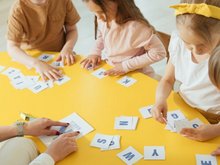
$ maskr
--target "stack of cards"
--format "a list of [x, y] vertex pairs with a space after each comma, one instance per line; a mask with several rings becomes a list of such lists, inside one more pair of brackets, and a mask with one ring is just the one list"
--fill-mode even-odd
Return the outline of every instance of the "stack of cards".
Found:
[[[51, 129], [59, 131], [61, 133], [66, 133], [78, 131], [81, 133], [77, 136], [77, 139], [82, 137], [94, 130], [94, 128], [90, 125], [83, 119], [78, 115], [78, 114], [74, 113], [61, 120], [59, 121], [69, 123], [69, 126], [67, 127], [63, 127], [57, 126], [51, 127]], [[58, 136], [39, 136], [40, 140], [47, 146], [51, 144]]]
[[115, 120], [114, 128], [118, 130], [135, 130], [137, 126], [138, 121], [138, 117], [122, 116], [118, 117], [116, 117]]
[[196, 128], [203, 124], [203, 122], [197, 118], [190, 121], [188, 120], [180, 110], [175, 110], [177, 111], [172, 111], [167, 113], [167, 124], [165, 128], [166, 129], [171, 131], [172, 132], [178, 132], [178, 133], [184, 128]]
[[0, 66], [0, 72], [2, 72], [5, 68], [5, 66]]
[[[49, 80], [47, 82], [39, 81], [39, 76], [26, 76], [22, 74], [20, 70], [15, 68], [10, 67], [6, 69], [2, 72], [2, 74], [7, 76], [10, 80], [11, 83], [13, 87], [20, 90], [27, 89], [31, 90], [35, 94], [40, 92], [48, 88], [52, 88], [54, 86], [53, 83], [54, 83], [53, 81]], [[66, 76], [63, 76], [63, 77], [56, 81], [55, 82], [58, 85], [62, 85], [70, 80], [70, 78]], [[0, 69], [2, 68], [4, 67], [0, 67]]]
[[91, 143], [90, 146], [96, 147], [101, 149], [101, 151], [105, 151], [110, 150], [119, 149], [120, 147], [120, 136], [118, 135], [113, 135], [115, 136], [110, 135], [100, 134], [96, 134]]

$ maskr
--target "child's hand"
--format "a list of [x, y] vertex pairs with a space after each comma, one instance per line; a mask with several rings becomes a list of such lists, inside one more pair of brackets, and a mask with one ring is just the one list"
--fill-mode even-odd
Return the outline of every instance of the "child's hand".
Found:
[[212, 139], [220, 135], [220, 125], [218, 124], [212, 124], [214, 125], [208, 124], [204, 124], [197, 128], [183, 128], [180, 133], [182, 135], [190, 139], [198, 141], [204, 141]]
[[220, 148], [219, 146], [216, 150], [211, 153], [212, 156], [220, 156]]
[[40, 75], [43, 80], [43, 81], [47, 81], [48, 79], [53, 81], [56, 80], [57, 80], [63, 76], [61, 71], [56, 68], [54, 68], [48, 64], [44, 62], [40, 61], [37, 61], [34, 65], [34, 67], [36, 70]]
[[164, 102], [156, 103], [152, 109], [152, 112], [151, 110], [153, 118], [157, 120], [159, 122], [163, 124], [166, 124], [167, 112], [167, 105], [166, 101]]
[[120, 64], [119, 64], [114, 67], [114, 68], [109, 70], [105, 72], [105, 75], [112, 76], [118, 76], [126, 74], [126, 73], [123, 69], [122, 65]]
[[99, 65], [101, 61], [101, 57], [98, 55], [91, 55], [85, 59], [80, 63], [84, 69], [96, 69]]
[[57, 59], [56, 61], [62, 61], [63, 65], [67, 64], [69, 66], [74, 64], [75, 60], [75, 51], [74, 53], [72, 49], [63, 49], [60, 53], [60, 54]]

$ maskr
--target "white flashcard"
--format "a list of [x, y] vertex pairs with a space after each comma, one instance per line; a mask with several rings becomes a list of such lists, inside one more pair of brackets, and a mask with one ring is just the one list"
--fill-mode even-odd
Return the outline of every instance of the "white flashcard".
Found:
[[133, 119], [132, 117], [116, 117], [115, 120], [115, 124], [114, 128], [117, 129], [128, 130], [132, 129]]
[[215, 156], [208, 155], [204, 155], [196, 154], [196, 165], [218, 165], [217, 160]]
[[100, 149], [103, 151], [110, 150], [120, 149], [120, 136], [118, 135], [114, 135], [112, 140], [109, 146], [107, 147], [109, 148], [104, 148]]
[[186, 119], [182, 119], [184, 120], [180, 120], [174, 121], [174, 123], [176, 131], [177, 132], [179, 133], [183, 128], [191, 128], [190, 122]]
[[199, 126], [204, 124], [200, 119], [196, 118], [190, 121], [191, 127], [192, 128], [198, 128]]
[[136, 83], [137, 80], [134, 79], [128, 76], [124, 76], [124, 77], [117, 81], [118, 83], [126, 87], [130, 87], [131, 86], [135, 83]]
[[1, 72], [7, 67], [4, 66], [0, 66], [0, 72]]
[[138, 117], [132, 117], [132, 125], [131, 129], [135, 130], [137, 126], [138, 121]]
[[104, 78], [105, 77], [107, 76], [103, 74], [107, 71], [105, 69], [101, 68], [97, 70], [92, 73], [92, 75], [100, 79]]
[[8, 78], [12, 78], [11, 77], [16, 75], [16, 74], [20, 73], [20, 70], [15, 68], [9, 67], [9, 68], [3, 71], [2, 74], [7, 76]]
[[62, 85], [67, 82], [70, 81], [70, 78], [66, 76], [64, 76], [62, 77], [56, 81], [54, 82], [58, 85]]
[[147, 160], [165, 160], [165, 147], [163, 146], [145, 146], [144, 149], [144, 159]]
[[54, 86], [53, 81], [51, 80], [47, 80], [49, 81], [45, 82], [46, 84], [49, 88], [53, 88]]
[[43, 54], [39, 56], [38, 59], [45, 62], [48, 62], [54, 58], [54, 55], [47, 54]]
[[185, 117], [183, 113], [179, 110], [174, 110], [176, 111], [171, 111], [167, 113], [167, 120], [169, 121], [180, 120], [185, 119]]
[[54, 61], [51, 65], [52, 67], [57, 68], [63, 68], [64, 66], [63, 62], [61, 61]]
[[141, 154], [136, 150], [132, 147], [131, 146], [129, 147], [123, 151], [117, 154], [118, 157], [127, 164], [130, 165], [131, 165], [139, 161], [139, 160], [143, 158], [143, 155]]
[[29, 88], [32, 92], [36, 94], [46, 89], [47, 88], [48, 88], [47, 84], [44, 82], [38, 81], [40, 82], [38, 82], [33, 86]]
[[150, 105], [150, 106], [143, 107], [139, 110], [141, 114], [144, 119], [151, 118], [152, 117], [151, 110], [153, 106], [154, 105]]
[[113, 136], [101, 134], [96, 134], [92, 141], [90, 145], [91, 146], [99, 148], [103, 148], [108, 149], [112, 141], [113, 137]]
[[[64, 122], [71, 124], [67, 127], [66, 127], [65, 131], [62, 131], [62, 132], [66, 133], [78, 131], [81, 133], [76, 137], [78, 139], [93, 131], [94, 129], [91, 125], [77, 114], [75, 113], [74, 113], [70, 115], [59, 121]], [[40, 136], [41, 141], [47, 146], [48, 146], [59, 136]], [[52, 127], [50, 128], [58, 131], [61, 131], [61, 128], [61, 127], [56, 126], [58, 127]]]

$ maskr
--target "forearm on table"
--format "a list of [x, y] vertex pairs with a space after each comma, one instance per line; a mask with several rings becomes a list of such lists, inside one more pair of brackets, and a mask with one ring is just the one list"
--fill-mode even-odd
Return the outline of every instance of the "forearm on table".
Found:
[[8, 41], [7, 45], [7, 49], [10, 57], [14, 60], [20, 63], [32, 68], [38, 60], [38, 59], [35, 58], [30, 56], [27, 54], [26, 53], [24, 50], [22, 50], [18, 44], [11, 43], [11, 41]]

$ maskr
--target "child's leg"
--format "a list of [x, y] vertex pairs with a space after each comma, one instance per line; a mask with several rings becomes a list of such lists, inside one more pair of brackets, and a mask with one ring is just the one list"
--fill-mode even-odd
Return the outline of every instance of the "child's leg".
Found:
[[17, 137], [19, 138], [13, 138], [8, 140], [1, 146], [0, 151], [0, 164], [3, 165], [27, 165], [38, 156], [38, 152], [36, 147], [33, 141], [29, 139], [21, 137]]

